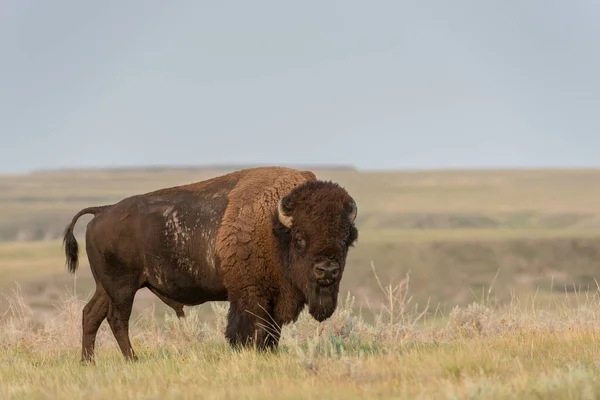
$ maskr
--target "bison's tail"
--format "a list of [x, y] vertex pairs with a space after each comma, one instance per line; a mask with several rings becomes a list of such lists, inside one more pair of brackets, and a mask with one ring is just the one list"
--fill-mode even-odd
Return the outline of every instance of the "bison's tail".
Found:
[[70, 224], [66, 226], [64, 233], [63, 243], [65, 250], [66, 262], [68, 270], [71, 274], [74, 274], [78, 266], [79, 247], [73, 232], [74, 231], [74, 227], [77, 221], [82, 215], [89, 214], [95, 215], [112, 206], [110, 205], [104, 205], [106, 206], [89, 207], [81, 210], [74, 216]]

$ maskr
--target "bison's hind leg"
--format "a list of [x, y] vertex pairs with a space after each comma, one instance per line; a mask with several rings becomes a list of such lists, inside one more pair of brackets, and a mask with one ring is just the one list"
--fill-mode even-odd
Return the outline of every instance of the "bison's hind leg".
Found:
[[96, 290], [93, 296], [83, 309], [82, 314], [82, 352], [81, 363], [85, 364], [93, 362], [95, 344], [97, 333], [103, 321], [107, 316], [109, 308], [109, 300], [101, 285], [97, 283]]
[[129, 333], [129, 321], [131, 314], [135, 295], [138, 289], [137, 287], [119, 282], [114, 288], [115, 290], [111, 292], [107, 291], [110, 298], [107, 320], [115, 338], [125, 359], [129, 361], [136, 361], [137, 357], [130, 342]]
[[[107, 256], [100, 253], [91, 239], [85, 243], [92, 273], [97, 283], [97, 288], [100, 292], [98, 299], [102, 299], [102, 315], [106, 317], [112, 332], [126, 360], [132, 360], [137, 359], [130, 342], [129, 335], [129, 323], [135, 295], [140, 286], [139, 278], [140, 272], [130, 268], [118, 257], [112, 256], [111, 262], [107, 262]], [[90, 333], [95, 325], [90, 322]], [[97, 321], [92, 317], [91, 322]], [[105, 296], [108, 301], [104, 300]], [[94, 300], [100, 302], [101, 300]]]

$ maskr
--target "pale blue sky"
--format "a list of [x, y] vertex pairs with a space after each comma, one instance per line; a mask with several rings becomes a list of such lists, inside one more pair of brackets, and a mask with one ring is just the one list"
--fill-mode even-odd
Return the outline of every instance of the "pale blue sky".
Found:
[[3, 0], [0, 9], [0, 173], [48, 168], [229, 163], [287, 164], [294, 163], [344, 163], [367, 169], [402, 168], [581, 166], [600, 166], [600, 2], [594, 0], [426, 1], [243, 1], [229, 2], [144, 0], [87, 2], [78, 1]]

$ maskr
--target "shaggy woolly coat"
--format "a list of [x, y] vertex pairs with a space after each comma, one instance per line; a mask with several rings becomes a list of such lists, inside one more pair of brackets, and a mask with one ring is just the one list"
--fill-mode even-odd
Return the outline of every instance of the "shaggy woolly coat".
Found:
[[[95, 214], [86, 231], [86, 247], [91, 269], [97, 284], [96, 293], [83, 311], [83, 360], [92, 355], [97, 328], [106, 316], [125, 357], [133, 355], [126, 329], [135, 292], [145, 286], [170, 306], [178, 310], [182, 304], [195, 305], [210, 301], [231, 301], [227, 337], [233, 343], [251, 336], [257, 319], [270, 319], [280, 326], [296, 319], [306, 301], [302, 292], [285, 277], [281, 266], [285, 257], [274, 233], [274, 218], [279, 200], [303, 184], [318, 181], [312, 172], [280, 167], [266, 167], [241, 170], [200, 182], [155, 191], [127, 198], [113, 205], [87, 208], [76, 214], [65, 232], [65, 249], [69, 270], [74, 274], [78, 261], [78, 246], [73, 234], [73, 227], [80, 216], [87, 213]], [[323, 217], [346, 211], [350, 197], [339, 186], [332, 186], [335, 204]]]

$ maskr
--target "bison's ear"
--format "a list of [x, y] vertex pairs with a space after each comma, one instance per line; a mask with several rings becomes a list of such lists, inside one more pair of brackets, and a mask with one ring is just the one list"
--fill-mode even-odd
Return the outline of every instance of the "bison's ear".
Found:
[[286, 206], [285, 208], [284, 202], [286, 198], [284, 197], [278, 201], [277, 208], [277, 213], [279, 222], [288, 228], [291, 228], [293, 220], [292, 216], [290, 214], [289, 216], [289, 211], [286, 211]]
[[354, 222], [357, 216], [357, 206], [355, 201], [353, 200], [351, 200], [350, 204], [350, 208], [349, 217], [351, 222]]

